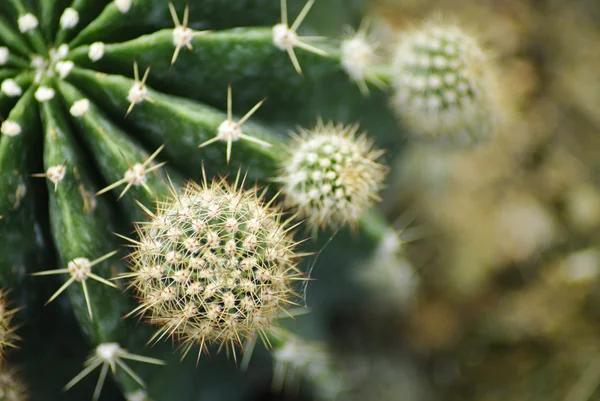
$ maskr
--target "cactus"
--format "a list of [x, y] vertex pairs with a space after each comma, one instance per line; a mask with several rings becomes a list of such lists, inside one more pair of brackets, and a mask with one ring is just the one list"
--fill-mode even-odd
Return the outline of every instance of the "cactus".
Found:
[[306, 220], [306, 224], [315, 231], [326, 226], [334, 228], [347, 224], [357, 225], [363, 212], [370, 207], [377, 197], [387, 169], [376, 161], [381, 155], [380, 151], [372, 150], [369, 141], [364, 134], [355, 139], [355, 135], [359, 128], [357, 125], [349, 126], [326, 124], [320, 121], [313, 130], [301, 130], [288, 152], [287, 161], [281, 168], [281, 172], [277, 179], [281, 183], [286, 205], [297, 209]]
[[296, 266], [295, 244], [288, 232], [290, 228], [280, 221], [280, 216], [267, 208], [255, 189], [245, 190], [237, 187], [244, 182], [230, 185], [224, 180], [200, 185], [193, 183], [186, 186], [181, 194], [160, 203], [157, 212], [152, 214], [151, 221], [137, 226], [138, 239], [134, 240], [134, 251], [131, 255], [133, 271], [130, 275], [141, 305], [132, 312], [148, 313], [152, 322], [161, 326], [154, 337], [174, 336], [181, 340], [185, 353], [199, 343], [199, 358], [206, 345], [217, 344], [235, 349], [235, 344], [260, 333], [263, 337], [282, 306], [290, 302], [292, 291], [290, 283], [301, 278]]
[[429, 21], [425, 25], [411, 31], [405, 32], [395, 51], [393, 84], [395, 93], [393, 103], [416, 136], [424, 137], [434, 137], [438, 140], [456, 144], [467, 145], [484, 141], [495, 133], [498, 108], [497, 101], [498, 91], [494, 89], [494, 78], [487, 55], [474, 37], [464, 32], [460, 27]]
[[[305, 313], [306, 299], [311, 257], [300, 264], [301, 258], [319, 251], [326, 240], [340, 248], [348, 244], [348, 235], [316, 235], [319, 230], [352, 231], [363, 244], [357, 254], [364, 258], [376, 248], [386, 223], [375, 211], [367, 213], [377, 199], [387, 170], [378, 160], [382, 154], [364, 134], [355, 138], [361, 108], [379, 110], [371, 122], [360, 122], [379, 139], [394, 120], [385, 108], [386, 94], [369, 91], [370, 83], [381, 84], [371, 70], [376, 46], [362, 26], [338, 44], [334, 39], [314, 36], [308, 26], [314, 1], [296, 2], [224, 1], [103, 0], [45, 1], [11, 0], [0, 5], [0, 197], [1, 234], [0, 287], [13, 288], [9, 295], [19, 308], [13, 320], [23, 324], [22, 352], [10, 352], [10, 361], [22, 361], [32, 398], [57, 399], [111, 397], [111, 389], [104, 386], [110, 368], [122, 393], [129, 398], [173, 399], [190, 392], [194, 377], [203, 377], [203, 389], [193, 386], [199, 397], [218, 388], [209, 375], [240, 377], [233, 364], [219, 361], [219, 349], [244, 353], [243, 365], [256, 372], [253, 381], [269, 378], [268, 364], [249, 359], [259, 336], [276, 357], [286, 343], [275, 339], [281, 317]], [[291, 178], [295, 148], [306, 140], [319, 159], [302, 166], [309, 170], [308, 187]], [[65, 339], [61, 329], [39, 340], [34, 331], [43, 329], [45, 314], [57, 316], [53, 326], [80, 327]], [[53, 358], [66, 367], [42, 379], [33, 372]], [[2, 320], [0, 344], [12, 344], [18, 337]], [[182, 363], [172, 357], [168, 337], [183, 351]], [[158, 377], [178, 378], [182, 385], [156, 385]], [[56, 352], [67, 340], [74, 351], [70, 358]], [[290, 139], [287, 131], [299, 124], [308, 128], [296, 129], [300, 143]], [[240, 378], [216, 392], [233, 388], [241, 398]], [[352, 264], [357, 252], [335, 262], [340, 266]], [[95, 387], [85, 377], [101, 367]], [[190, 366], [185, 355], [194, 348], [198, 354]], [[148, 325], [137, 322], [133, 315], [145, 315]], [[125, 359], [150, 363], [129, 367]], [[301, 201], [297, 191], [306, 192], [311, 202]], [[310, 191], [315, 186], [322, 192], [316, 199]], [[399, 140], [377, 140], [380, 147]], [[204, 350], [217, 360], [200, 358]], [[317, 319], [305, 326], [314, 332]], [[346, 97], [348, 106], [332, 100]], [[314, 131], [317, 139], [304, 135]], [[316, 241], [304, 241], [310, 234]]]
[[[386, 83], [399, 90], [404, 77], [431, 71], [382, 68], [378, 43], [364, 22], [340, 39], [317, 36], [321, 28], [334, 29], [331, 23], [320, 24], [317, 9], [330, 1], [198, 0], [10, 0], [0, 3], [0, 217], [0, 288], [13, 289], [8, 295], [18, 307], [13, 320], [24, 325], [20, 352], [10, 352], [10, 362], [22, 362], [32, 399], [154, 399], [245, 399], [248, 388], [270, 382], [274, 363], [276, 384], [285, 370], [296, 368], [330, 399], [343, 387], [327, 353], [309, 339], [323, 333], [329, 309], [342, 302], [353, 308], [362, 290], [350, 272], [373, 258], [391, 229], [376, 207], [388, 170], [384, 162], [402, 143], [388, 99]], [[0, 312], [0, 349], [18, 339]], [[460, 104], [468, 108], [487, 92], [476, 81]], [[448, 120], [448, 110], [437, 107], [432, 121], [441, 129]], [[419, 110], [401, 104], [400, 116], [410, 122]], [[240, 350], [244, 356], [239, 369], [219, 352], [223, 347], [236, 360]], [[358, 9], [350, 22], [357, 26], [362, 13]], [[95, 385], [85, 378], [100, 369]], [[46, 374], [39, 371], [58, 364], [62, 367]], [[115, 379], [106, 389], [109, 368]], [[288, 322], [311, 310], [310, 317]], [[194, 349], [197, 358], [185, 357]]]

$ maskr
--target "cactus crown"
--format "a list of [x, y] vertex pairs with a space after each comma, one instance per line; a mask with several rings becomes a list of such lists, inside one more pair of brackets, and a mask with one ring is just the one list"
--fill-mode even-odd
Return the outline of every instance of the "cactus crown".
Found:
[[[96, 347], [80, 372], [66, 386], [67, 390], [96, 369], [101, 370], [92, 398], [98, 399], [109, 368], [130, 400], [145, 398], [143, 370], [138, 377], [123, 360], [163, 364], [158, 360], [127, 352], [120, 344], [134, 350], [143, 331], [123, 314], [144, 316], [158, 328], [151, 342], [173, 336], [186, 356], [193, 346], [200, 346], [198, 356], [211, 345], [233, 350], [243, 343], [249, 351], [259, 335], [269, 344], [275, 321], [294, 301], [293, 281], [303, 280], [291, 224], [256, 188], [246, 189], [240, 175], [233, 185], [221, 179], [182, 186], [186, 179], [200, 180], [205, 163], [211, 176], [248, 168], [248, 177], [261, 183], [277, 181], [290, 212], [303, 218], [314, 235], [319, 228], [357, 227], [377, 197], [387, 169], [377, 162], [381, 155], [357, 126], [319, 122], [316, 127], [301, 131], [290, 143], [277, 129], [312, 119], [316, 113], [302, 106], [323, 95], [326, 81], [337, 94], [356, 96], [343, 111], [328, 101], [319, 107], [318, 114], [356, 121], [366, 101], [347, 79], [346, 73], [365, 95], [372, 84], [385, 87], [377, 54], [378, 44], [364, 23], [339, 43], [311, 34], [306, 19], [316, 0], [300, 1], [288, 10], [286, 1], [243, 0], [195, 1], [179, 0], [9, 0], [0, 5], [0, 81], [0, 231], [0, 271], [0, 287], [20, 286], [22, 279], [13, 273], [18, 265], [24, 273], [38, 276], [57, 275], [62, 281], [47, 303], [61, 297], [60, 309], [67, 304], [89, 342]], [[275, 355], [278, 361], [292, 362], [290, 368], [299, 367], [314, 377], [324, 377], [319, 352], [300, 356], [313, 348], [289, 343]], [[137, 221], [128, 274], [116, 254], [118, 242], [112, 232], [123, 232], [132, 221]], [[16, 339], [0, 295], [0, 353]], [[132, 307], [128, 296], [119, 296], [111, 277], [127, 277], [140, 305]], [[378, 239], [376, 230], [363, 230], [364, 254]], [[177, 399], [172, 385], [167, 396], [152, 388], [152, 397]], [[355, 258], [346, 251], [336, 259], [340, 266]], [[45, 251], [58, 258], [55, 270]], [[379, 97], [375, 104], [379, 113], [384, 108]], [[35, 182], [45, 180], [47, 193]], [[172, 179], [171, 188], [162, 177]]]
[[491, 100], [488, 87], [492, 82], [486, 55], [473, 37], [469, 36], [457, 27], [428, 23], [423, 27], [406, 34], [396, 50], [394, 64], [394, 81], [395, 91], [394, 102], [402, 117], [417, 134], [445, 138], [457, 142], [473, 143], [492, 135], [488, 113]]
[[372, 142], [364, 135], [355, 136], [360, 127], [356, 124], [347, 126], [319, 121], [313, 130], [301, 129], [290, 149], [289, 156], [282, 165], [277, 180], [282, 183], [285, 202], [290, 208], [297, 209], [315, 234], [317, 229], [327, 226], [335, 229], [347, 223], [353, 225], [357, 223], [361, 215], [376, 199], [387, 169], [376, 161], [382, 155], [381, 151], [372, 149]]
[[199, 185], [190, 181], [180, 194], [173, 190], [172, 197], [159, 203], [149, 222], [136, 225], [139, 239], [131, 256], [132, 282], [142, 305], [134, 311], [148, 313], [150, 321], [161, 326], [154, 338], [159, 339], [166, 335], [174, 336], [183, 341], [185, 354], [195, 344], [200, 344], [200, 353], [206, 344], [216, 343], [227, 347], [242, 343], [243, 339], [268, 327], [285, 303], [290, 303], [292, 293], [290, 282], [301, 277], [296, 265], [298, 261], [293, 249], [296, 245], [279, 213], [269, 208], [255, 189], [243, 190], [239, 178], [232, 186], [222, 179]]
[[80, 381], [98, 367], [101, 366], [101, 371], [92, 399], [93, 401], [97, 401], [100, 395], [109, 367], [110, 367], [113, 374], [116, 374], [117, 365], [122, 370], [141, 386], [145, 386], [143, 381], [127, 364], [124, 360], [129, 360], [151, 364], [162, 365], [166, 363], [157, 359], [134, 354], [124, 349], [117, 343], [101, 343], [96, 348], [94, 353], [89, 357], [85, 363], [86, 367], [65, 386], [65, 389], [69, 389]]

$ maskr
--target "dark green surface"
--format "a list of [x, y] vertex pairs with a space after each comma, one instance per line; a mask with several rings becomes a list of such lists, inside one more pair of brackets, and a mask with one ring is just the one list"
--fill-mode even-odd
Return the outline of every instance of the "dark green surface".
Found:
[[35, 142], [35, 136], [39, 128], [37, 105], [33, 96], [34, 88], [29, 88], [15, 105], [8, 116], [8, 120], [21, 125], [21, 133], [15, 136], [1, 135], [0, 141], [0, 216], [20, 208], [22, 198], [26, 195], [28, 187], [28, 163], [30, 159], [32, 147]]

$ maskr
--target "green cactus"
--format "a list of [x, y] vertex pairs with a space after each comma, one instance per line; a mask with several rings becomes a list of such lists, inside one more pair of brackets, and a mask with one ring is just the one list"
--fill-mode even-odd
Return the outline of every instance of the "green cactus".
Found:
[[402, 40], [395, 51], [392, 82], [395, 94], [393, 100], [395, 107], [417, 137], [431, 138], [453, 144], [469, 145], [487, 140], [495, 133], [499, 109], [497, 102], [498, 91], [493, 89], [494, 77], [488, 61], [489, 56], [482, 50], [476, 39], [462, 31], [459, 27], [430, 21], [423, 26], [403, 34]]
[[[375, 251], [388, 226], [373, 206], [387, 169], [376, 161], [381, 155], [364, 136], [354, 138], [358, 120], [379, 146], [395, 150], [401, 138], [393, 136], [394, 118], [386, 111], [387, 94], [375, 90], [368, 97], [370, 83], [383, 86], [371, 64], [375, 62], [375, 45], [363, 26], [340, 44], [333, 38], [314, 37], [320, 27], [333, 28], [321, 14], [340, 5], [298, 1], [262, 0], [114, 0], [11, 0], [0, 3], [0, 183], [0, 288], [13, 289], [8, 295], [19, 309], [13, 320], [23, 323], [21, 352], [11, 352], [9, 362], [21, 363], [31, 399], [116, 399], [115, 387], [129, 399], [177, 400], [190, 399], [242, 399], [250, 386], [270, 381], [272, 364], [265, 351], [281, 358], [286, 341], [278, 340], [275, 323], [297, 312], [289, 308], [295, 304], [319, 311], [298, 331], [314, 335], [322, 330], [328, 305], [348, 299], [347, 289], [329, 291], [333, 281], [354, 285], [339, 278]], [[180, 189], [187, 180], [204, 183], [204, 190], [222, 198], [219, 204], [227, 209], [221, 218], [208, 218], [209, 228], [195, 229], [192, 223], [170, 221], [160, 233], [148, 220], [171, 217], [166, 211], [167, 199], [183, 202]], [[309, 144], [320, 159], [314, 161], [308, 149], [305, 156], [309, 187], [290, 180], [294, 143], [287, 132], [300, 124], [326, 140]], [[162, 268], [157, 290], [171, 291], [174, 282], [193, 275], [203, 293], [186, 292], [177, 300], [167, 299], [157, 307], [148, 273], [158, 262]], [[217, 352], [223, 346], [246, 350], [243, 364], [253, 374], [246, 374]], [[239, 189], [224, 177], [245, 174], [239, 198], [250, 203], [245, 206], [234, 205], [229, 191]], [[159, 249], [155, 256], [143, 247], [143, 239], [157, 235], [174, 250]], [[186, 352], [198, 346], [198, 358], [180, 358], [164, 337], [171, 337]], [[128, 316], [132, 312], [146, 312], [150, 322], [164, 325], [159, 331]], [[252, 217], [263, 196], [270, 200], [266, 217]], [[205, 203], [194, 203], [194, 218], [212, 213]], [[347, 10], [351, 20], [338, 23], [359, 23], [360, 4]], [[188, 264], [198, 256], [199, 245], [208, 270]], [[291, 218], [285, 224], [295, 228], [295, 239], [280, 219], [283, 206]], [[109, 370], [115, 375], [117, 386], [102, 388]], [[134, 243], [128, 269], [124, 236]], [[239, 276], [235, 267], [249, 260], [258, 260]], [[249, 357], [259, 335], [267, 346]], [[98, 385], [84, 378], [99, 366]], [[210, 294], [213, 278], [228, 282]], [[293, 191], [305, 191], [311, 202], [299, 201]], [[13, 329], [0, 323], [0, 330], [14, 340]], [[316, 278], [324, 284], [307, 286], [306, 278]], [[176, 322], [165, 310], [189, 319]], [[317, 116], [341, 125], [317, 123]], [[205, 346], [212, 359], [199, 358]], [[317, 237], [316, 230], [326, 227], [331, 231]], [[124, 359], [148, 363], [129, 366]], [[261, 196], [254, 185], [268, 187]], [[298, 258], [312, 254], [299, 266]], [[234, 219], [239, 230], [230, 231]], [[235, 255], [230, 264], [221, 261]]]

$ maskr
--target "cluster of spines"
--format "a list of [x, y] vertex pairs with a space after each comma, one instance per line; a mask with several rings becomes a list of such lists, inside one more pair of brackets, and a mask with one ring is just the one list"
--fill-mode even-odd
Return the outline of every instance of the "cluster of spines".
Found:
[[423, 137], [435, 137], [439, 140], [449, 140], [450, 142], [471, 144], [487, 138], [494, 133], [490, 113], [493, 107], [491, 95], [493, 82], [488, 57], [473, 37], [465, 33], [456, 26], [446, 26], [428, 22], [422, 27], [413, 31], [406, 32], [395, 51], [393, 84], [395, 89], [393, 101], [395, 108], [416, 135]]
[[202, 185], [191, 182], [179, 193], [174, 191], [171, 198], [159, 202], [155, 213], [147, 211], [150, 215], [149, 221], [137, 224], [138, 239], [133, 241], [134, 250], [130, 256], [132, 272], [128, 274], [141, 305], [131, 313], [146, 313], [150, 321], [161, 326], [154, 339], [172, 335], [182, 341], [185, 355], [194, 344], [200, 344], [200, 353], [205, 345], [215, 343], [229, 347], [241, 344], [247, 338], [268, 328], [274, 319], [294, 297], [291, 282], [302, 278], [297, 268], [296, 246], [286, 222], [281, 220], [281, 215], [262, 199], [256, 189], [244, 190], [238, 180], [232, 186], [223, 179], [209, 183], [205, 180]]
[[372, 143], [365, 134], [356, 135], [359, 129], [357, 124], [347, 126], [319, 121], [313, 130], [300, 129], [289, 148], [289, 155], [283, 162], [276, 180], [281, 183], [285, 204], [299, 213], [313, 231], [326, 227], [336, 229], [345, 224], [356, 225], [362, 215], [378, 198], [378, 193], [388, 169], [377, 162], [383, 152], [372, 148]]

